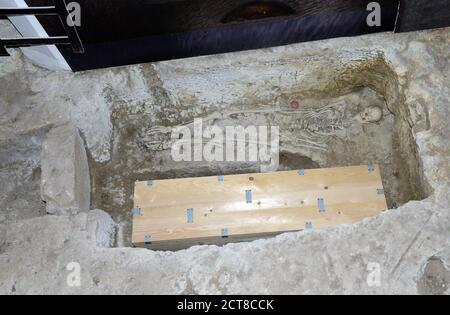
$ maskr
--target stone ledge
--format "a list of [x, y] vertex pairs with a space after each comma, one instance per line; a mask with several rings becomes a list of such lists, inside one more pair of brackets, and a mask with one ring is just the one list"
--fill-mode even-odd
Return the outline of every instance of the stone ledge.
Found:
[[89, 211], [90, 205], [90, 184], [89, 169], [86, 151], [83, 140], [77, 128], [71, 125], [65, 125], [54, 128], [50, 131], [44, 141], [42, 153], [41, 197], [47, 204], [46, 209], [48, 214], [62, 215], [75, 214]]

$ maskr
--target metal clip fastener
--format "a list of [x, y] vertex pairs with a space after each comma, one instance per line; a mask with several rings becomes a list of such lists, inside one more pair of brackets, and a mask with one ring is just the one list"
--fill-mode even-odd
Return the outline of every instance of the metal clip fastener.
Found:
[[229, 236], [229, 232], [227, 228], [222, 228], [221, 231], [221, 237], [224, 238], [228, 238]]
[[246, 190], [245, 195], [246, 193], [246, 202], [247, 204], [251, 204], [253, 201], [252, 194], [252, 190]]
[[142, 210], [139, 208], [133, 208], [132, 211], [133, 216], [142, 216]]
[[318, 203], [319, 213], [323, 213], [326, 212], [325, 203], [323, 198], [318, 198]]
[[189, 208], [188, 210], [187, 208], [187, 223], [192, 224], [194, 223], [194, 210], [193, 208]]
[[152, 239], [150, 235], [145, 235], [144, 238], [144, 243], [147, 245], [151, 245], [152, 243]]

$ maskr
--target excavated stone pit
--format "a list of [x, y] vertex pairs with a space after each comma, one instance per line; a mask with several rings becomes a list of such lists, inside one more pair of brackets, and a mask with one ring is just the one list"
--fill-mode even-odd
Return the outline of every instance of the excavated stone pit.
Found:
[[[280, 91], [261, 103], [246, 101], [232, 105], [225, 109], [213, 109], [198, 114], [186, 105], [187, 116], [172, 119], [169, 111], [154, 115], [145, 104], [138, 108], [125, 106], [115, 109], [112, 114], [112, 149], [111, 160], [106, 163], [96, 163], [91, 160], [91, 169], [93, 188], [93, 207], [108, 211], [123, 228], [124, 245], [130, 245], [134, 182], [138, 180], [149, 180], [235, 174], [260, 172], [261, 163], [224, 162], [174, 162], [171, 153], [171, 131], [178, 126], [193, 126], [193, 119], [202, 118], [204, 126], [278, 126], [280, 130], [280, 165], [272, 171], [374, 164], [380, 164], [389, 209], [396, 208], [412, 200], [420, 200], [426, 198], [426, 189], [423, 184], [422, 172], [412, 129], [408, 122], [412, 120], [405, 104], [405, 96], [399, 91], [397, 77], [380, 55], [369, 55], [363, 60], [340, 64], [339, 56], [309, 61], [308, 70], [314, 70], [306, 78], [309, 86], [295, 85], [289, 91]], [[166, 94], [160, 93], [161, 101], [169, 108], [174, 106]]]
[[[33, 66], [13, 49], [11, 57], [0, 61], [0, 121], [0, 293], [13, 294], [126, 294], [387, 294], [448, 294], [450, 262], [450, 174], [449, 107], [450, 40], [449, 29], [406, 34], [382, 34], [301, 44], [271, 49], [101, 70], [75, 74], [49, 71]], [[312, 168], [377, 163], [381, 165], [390, 211], [356, 224], [281, 235], [273, 238], [223, 246], [199, 246], [176, 252], [160, 252], [130, 248], [132, 189], [134, 181], [261, 171], [259, 163], [175, 163], [170, 156], [170, 132], [174, 126], [190, 125], [196, 117], [211, 125], [279, 125], [281, 133], [280, 169]], [[74, 262], [80, 265], [82, 280], [79, 287], [67, 286], [68, 266]], [[369, 282], [373, 266], [379, 266], [380, 283], [374, 286]], [[89, 175], [85, 150], [89, 157]], [[91, 191], [91, 208], [87, 207]]]

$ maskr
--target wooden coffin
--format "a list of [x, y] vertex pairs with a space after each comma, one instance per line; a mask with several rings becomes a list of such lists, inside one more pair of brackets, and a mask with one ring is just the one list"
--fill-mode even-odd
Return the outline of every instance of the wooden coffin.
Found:
[[135, 246], [159, 250], [175, 250], [201, 244], [222, 244], [230, 242], [251, 240], [256, 238], [269, 237], [285, 232], [324, 228], [342, 224], [351, 224], [376, 215], [387, 210], [387, 206], [379, 166], [375, 165], [363, 166], [239, 175], [192, 178], [137, 182], [135, 186], [132, 241]]

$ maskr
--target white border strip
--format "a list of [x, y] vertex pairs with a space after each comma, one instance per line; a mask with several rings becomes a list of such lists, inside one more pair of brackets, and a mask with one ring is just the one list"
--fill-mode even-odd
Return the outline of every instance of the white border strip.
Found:
[[[62, 70], [71, 71], [70, 67], [58, 49], [53, 45], [48, 46], [40, 46], [23, 48], [21, 49], [24, 55], [31, 61], [37, 65], [52, 70]], [[24, 37], [48, 37], [47, 33], [35, 16], [17, 16], [8, 18], [20, 34]], [[28, 7], [24, 0], [0, 0], [0, 7]]]

